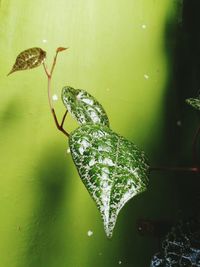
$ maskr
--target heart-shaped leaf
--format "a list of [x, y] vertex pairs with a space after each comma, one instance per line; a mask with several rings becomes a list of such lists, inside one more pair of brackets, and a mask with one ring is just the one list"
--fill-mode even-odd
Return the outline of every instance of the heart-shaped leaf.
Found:
[[101, 124], [109, 126], [109, 121], [105, 111], [100, 103], [92, 96], [87, 92], [85, 90], [79, 89], [75, 89], [71, 87], [68, 86], [63, 88], [62, 93], [62, 98], [63, 102], [67, 109], [77, 121], [81, 124], [90, 123]]
[[145, 154], [137, 148], [138, 147], [123, 137], [115, 133], [108, 127], [99, 124], [85, 124], [78, 128], [70, 135], [69, 142], [71, 154], [80, 176], [91, 196], [95, 201], [100, 212], [104, 223], [104, 228], [107, 236], [111, 237], [117, 218], [119, 212], [129, 199], [146, 190], [148, 182], [148, 170], [149, 168]]
[[39, 66], [43, 62], [46, 57], [46, 52], [41, 49], [42, 48], [35, 47], [26, 50], [20, 53], [17, 57], [14, 65], [12, 69], [8, 74], [9, 75], [12, 73], [17, 71], [31, 69]]
[[188, 98], [190, 99], [186, 99], [186, 103], [190, 105], [194, 108], [198, 110], [200, 110], [200, 99], [198, 98], [194, 99], [196, 98]]

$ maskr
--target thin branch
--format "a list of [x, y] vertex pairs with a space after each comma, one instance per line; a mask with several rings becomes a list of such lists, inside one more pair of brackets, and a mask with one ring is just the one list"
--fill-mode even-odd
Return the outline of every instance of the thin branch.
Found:
[[200, 127], [199, 125], [198, 129], [197, 129], [193, 139], [192, 148], [192, 152], [193, 162], [196, 164], [198, 161], [198, 152], [197, 148], [198, 144], [198, 138], [200, 134]]
[[66, 110], [64, 115], [60, 126], [63, 127], [66, 116], [68, 112], [68, 110]]
[[56, 55], [55, 55], [53, 63], [51, 69], [50, 74], [47, 67], [45, 63], [46, 62], [43, 62], [43, 66], [48, 79], [48, 100], [51, 112], [53, 116], [57, 129], [62, 132], [68, 137], [69, 137], [69, 133], [64, 130], [63, 128], [64, 122], [67, 114], [67, 110], [65, 113], [62, 120], [61, 125], [59, 123], [57, 118], [56, 113], [53, 106], [51, 95], [51, 81], [54, 68], [55, 68], [57, 56], [58, 55], [58, 51], [56, 51]]
[[[58, 130], [62, 132], [68, 137], [69, 137], [69, 133], [66, 132], [63, 128], [62, 124], [60, 125], [59, 125], [56, 114], [54, 109], [51, 109], [51, 111], [53, 115], [56, 126]], [[64, 113], [67, 114], [63, 117], [67, 117], [65, 116], [68, 114]], [[64, 124], [64, 121], [63, 122]]]
[[160, 166], [156, 167], [150, 167], [150, 172], [153, 171], [165, 171], [180, 172], [189, 172], [200, 173], [200, 168], [196, 167], [171, 167], [163, 166]]
[[56, 51], [56, 55], [54, 57], [53, 63], [51, 68], [50, 75], [52, 76], [56, 63], [57, 58], [58, 54], [58, 51]]
[[45, 63], [46, 62], [43, 62], [43, 66], [46, 74], [49, 79], [51, 76], [49, 72]]

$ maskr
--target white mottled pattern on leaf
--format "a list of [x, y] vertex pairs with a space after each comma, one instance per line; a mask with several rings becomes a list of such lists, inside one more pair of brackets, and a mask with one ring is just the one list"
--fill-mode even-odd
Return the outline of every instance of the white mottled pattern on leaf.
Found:
[[194, 108], [198, 110], [200, 110], [200, 100], [198, 97], [197, 99], [193, 98], [188, 98], [190, 99], [186, 99], [186, 103], [190, 105]]
[[78, 128], [70, 135], [69, 142], [71, 153], [75, 164], [82, 180], [90, 194], [96, 203], [103, 219], [106, 236], [111, 237], [117, 218], [119, 212], [128, 200], [145, 190], [148, 183], [148, 169], [149, 167], [144, 152], [139, 150], [133, 143], [120, 136], [107, 127], [102, 125], [92, 124], [87, 124]]
[[42, 48], [35, 47], [26, 50], [20, 53], [17, 57], [14, 65], [8, 75], [9, 75], [12, 73], [17, 71], [31, 69], [37, 67], [42, 64], [42, 63], [46, 57], [46, 52], [41, 49]]
[[80, 124], [90, 123], [101, 124], [108, 126], [109, 126], [109, 121], [105, 111], [100, 103], [92, 96], [87, 92], [81, 89], [75, 89], [71, 87], [68, 86], [63, 88], [62, 93], [62, 98], [63, 102], [67, 109], [72, 115], [79, 123]]

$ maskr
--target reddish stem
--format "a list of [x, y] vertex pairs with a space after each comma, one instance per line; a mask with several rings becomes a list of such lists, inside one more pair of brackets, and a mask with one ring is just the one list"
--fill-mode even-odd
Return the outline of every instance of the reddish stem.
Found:
[[68, 110], [66, 110], [64, 115], [60, 126], [63, 127], [64, 122], [67, 114], [68, 112]]
[[160, 166], [156, 167], [150, 167], [150, 171], [171, 171], [186, 172], [191, 172], [198, 173], [200, 172], [200, 168], [196, 167], [169, 167], [163, 166]]
[[65, 131], [64, 127], [63, 129], [64, 122], [67, 114], [67, 110], [65, 113], [62, 120], [61, 124], [59, 124], [56, 114], [55, 110], [54, 109], [51, 97], [51, 83], [52, 75], [56, 64], [57, 54], [58, 56], [58, 51], [56, 51], [56, 54], [54, 58], [53, 65], [52, 63], [51, 71], [49, 72], [45, 63], [44, 61], [43, 63], [44, 69], [48, 79], [48, 98], [50, 109], [54, 119], [57, 129], [62, 132], [68, 137], [69, 137], [69, 133]]

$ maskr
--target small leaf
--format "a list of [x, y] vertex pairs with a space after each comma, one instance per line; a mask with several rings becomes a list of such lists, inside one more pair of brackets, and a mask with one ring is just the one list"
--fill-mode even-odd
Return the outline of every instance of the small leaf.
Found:
[[148, 182], [148, 170], [149, 168], [145, 154], [137, 148], [138, 147], [123, 137], [115, 133], [108, 127], [99, 124], [86, 124], [77, 129], [70, 135], [69, 142], [71, 154], [80, 176], [88, 191], [96, 203], [102, 217], [104, 224], [104, 228], [107, 236], [111, 237], [117, 218], [119, 212], [129, 199], [146, 190]]
[[69, 48], [59, 47], [58, 47], [56, 51], [57, 53], [60, 52], [61, 52], [68, 49]]
[[186, 103], [190, 105], [194, 108], [198, 110], [200, 110], [200, 100], [198, 97], [197, 99], [193, 98], [188, 98], [190, 99], [186, 99]]
[[44, 51], [40, 48], [34, 47], [36, 48], [31, 48], [24, 51], [20, 53], [17, 57], [14, 65], [12, 69], [8, 74], [9, 75], [12, 73], [17, 71], [31, 69], [37, 67], [42, 64], [44, 60], [46, 57], [46, 52]]
[[63, 88], [62, 93], [62, 99], [64, 104], [67, 109], [77, 121], [81, 124], [90, 123], [101, 124], [109, 126], [109, 121], [105, 111], [102, 106], [95, 98], [85, 91], [81, 89], [75, 89], [71, 87], [68, 86]]

